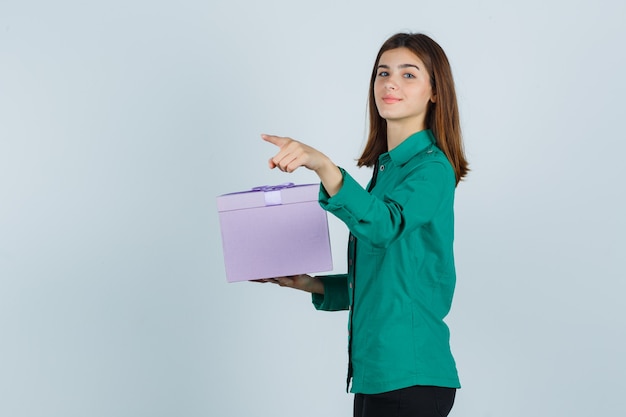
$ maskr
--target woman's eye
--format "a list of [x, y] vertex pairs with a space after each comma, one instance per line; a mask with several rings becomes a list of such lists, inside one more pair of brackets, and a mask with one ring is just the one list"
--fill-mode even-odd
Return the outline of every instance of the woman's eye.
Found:
[[416, 78], [413, 74], [409, 73], [407, 73], [403, 75], [405, 76], [403, 77], [408, 78]]
[[388, 72], [384, 71], [380, 71], [382, 72], [379, 72], [378, 76], [381, 77], [385, 77], [389, 75]]

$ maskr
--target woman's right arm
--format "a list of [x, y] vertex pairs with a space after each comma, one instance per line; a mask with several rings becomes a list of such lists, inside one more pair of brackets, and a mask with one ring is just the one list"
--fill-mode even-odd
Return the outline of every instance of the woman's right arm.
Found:
[[304, 274], [299, 275], [273, 278], [258, 280], [260, 282], [268, 282], [276, 284], [282, 287], [287, 287], [296, 289], [315, 294], [324, 294], [324, 286], [322, 282], [318, 277], [314, 277]]
[[314, 277], [304, 274], [292, 276], [272, 278], [256, 280], [258, 282], [270, 282], [285, 287], [295, 288], [307, 292], [312, 293], [312, 301], [316, 309], [326, 311], [333, 311], [348, 310], [350, 305], [347, 281], [347, 274], [330, 275]]

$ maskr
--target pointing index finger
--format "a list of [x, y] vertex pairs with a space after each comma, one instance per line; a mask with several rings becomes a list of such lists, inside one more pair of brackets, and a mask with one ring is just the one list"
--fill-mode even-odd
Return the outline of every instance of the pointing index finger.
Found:
[[281, 147], [287, 143], [289, 139], [285, 137], [281, 137], [273, 135], [261, 134], [262, 139], [275, 145]]

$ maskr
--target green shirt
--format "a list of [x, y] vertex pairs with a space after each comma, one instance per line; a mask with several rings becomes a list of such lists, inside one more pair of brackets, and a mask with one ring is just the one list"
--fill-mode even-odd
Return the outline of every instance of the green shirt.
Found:
[[447, 158], [437, 146], [432, 131], [425, 130], [412, 135], [395, 148], [378, 158], [376, 183], [368, 192], [342, 169], [344, 178], [342, 188], [331, 198], [321, 186], [319, 199], [322, 207], [342, 220], [350, 230], [347, 274], [320, 277], [324, 285], [325, 295], [313, 294], [313, 303], [317, 309], [330, 311], [350, 309], [349, 330], [350, 371], [352, 378], [351, 392], [373, 394], [418, 385], [430, 385], [456, 388], [460, 387], [455, 363], [449, 347], [449, 330], [443, 319], [450, 310], [456, 278], [453, 254], [455, 174]]

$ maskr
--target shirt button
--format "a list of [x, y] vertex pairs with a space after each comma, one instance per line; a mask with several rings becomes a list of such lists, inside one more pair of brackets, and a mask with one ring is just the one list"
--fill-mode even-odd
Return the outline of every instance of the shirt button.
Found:
[[354, 236], [352, 235], [351, 234], [349, 239], [351, 242], [354, 241]]
[[352, 289], [353, 287], [353, 285], [351, 281], [349, 284], [349, 288]]
[[349, 265], [352, 265], [353, 264], [353, 260], [351, 259], [349, 259], [348, 262]]
[[384, 171], [385, 169], [385, 165], [381, 165], [379, 169], [381, 170], [379, 171]]

